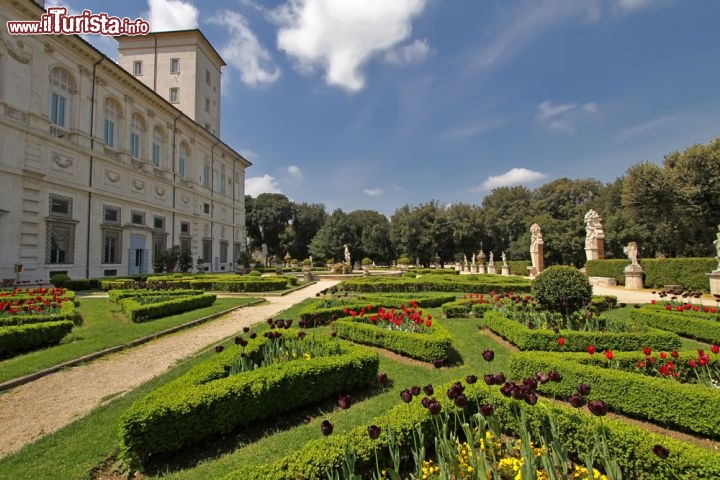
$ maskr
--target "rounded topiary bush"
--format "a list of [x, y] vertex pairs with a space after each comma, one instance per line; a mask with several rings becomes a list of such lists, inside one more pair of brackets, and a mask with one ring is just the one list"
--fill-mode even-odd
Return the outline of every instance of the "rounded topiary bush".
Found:
[[70, 278], [67, 274], [62, 273], [59, 273], [52, 275], [50, 279], [51, 284], [55, 287], [65, 287], [71, 279]]
[[551, 311], [567, 314], [580, 309], [591, 301], [592, 295], [592, 288], [587, 277], [574, 267], [566, 266], [551, 266], [544, 271], [533, 280], [532, 291], [541, 306]]
[[256, 270], [253, 270], [248, 273], [249, 276], [260, 277], [262, 275], [260, 271]]

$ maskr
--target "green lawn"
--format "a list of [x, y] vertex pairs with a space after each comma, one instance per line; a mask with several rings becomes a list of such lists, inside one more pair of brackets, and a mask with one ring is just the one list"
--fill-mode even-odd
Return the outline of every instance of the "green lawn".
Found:
[[[267, 462], [289, 453], [321, 435], [319, 425], [326, 418], [335, 424], [335, 432], [342, 433], [360, 425], [365, 425], [400, 402], [399, 393], [402, 389], [415, 385], [438, 384], [462, 379], [471, 372], [480, 376], [488, 372], [506, 371], [510, 354], [478, 331], [480, 321], [475, 319], [440, 320], [440, 309], [429, 309], [430, 313], [444, 323], [453, 336], [453, 345], [457, 351], [458, 360], [454, 365], [442, 369], [381, 357], [380, 371], [387, 372], [392, 382], [388, 391], [384, 392], [378, 388], [352, 393], [357, 402], [348, 410], [339, 410], [334, 399], [258, 426], [253, 432], [240, 432], [149, 466], [143, 478], [209, 479], [221, 477], [242, 464]], [[0, 478], [52, 478], [75, 479], [88, 478], [89, 472], [117, 452], [117, 426], [119, 417], [131, 402], [160, 385], [176, 377], [212, 353], [211, 351], [182, 363], [166, 374], [96, 410], [86, 417], [0, 461]], [[495, 359], [490, 365], [482, 359], [481, 353], [488, 348], [496, 351]], [[296, 319], [301, 304], [275, 317]], [[315, 334], [327, 334], [330, 330], [326, 327], [309, 331]], [[233, 343], [229, 338], [226, 347]]]
[[142, 323], [134, 323], [125, 318], [118, 306], [110, 302], [105, 298], [82, 298], [77, 310], [84, 322], [64, 338], [60, 345], [20, 355], [0, 362], [0, 383], [25, 375], [110, 347], [124, 344], [151, 334], [235, 307], [243, 306], [258, 300], [257, 298], [242, 297], [244, 298], [218, 298], [212, 306]]

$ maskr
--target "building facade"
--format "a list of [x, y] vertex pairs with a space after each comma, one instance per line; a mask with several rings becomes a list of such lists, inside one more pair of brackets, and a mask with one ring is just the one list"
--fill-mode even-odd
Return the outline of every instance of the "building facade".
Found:
[[[244, 180], [249, 162], [218, 138], [220, 127], [220, 70], [224, 62], [199, 31], [170, 32], [137, 38], [117, 38], [122, 48], [118, 64], [76, 35], [9, 36], [5, 29], [0, 30], [0, 247], [0, 279], [16, 278], [16, 265], [22, 265], [22, 280], [46, 280], [54, 273], [67, 273], [72, 279], [154, 272], [154, 261], [169, 247], [179, 245], [208, 271], [232, 271], [239, 251], [245, 246]], [[0, 0], [0, 21], [3, 27], [8, 20], [38, 20], [45, 10], [31, 0]]]

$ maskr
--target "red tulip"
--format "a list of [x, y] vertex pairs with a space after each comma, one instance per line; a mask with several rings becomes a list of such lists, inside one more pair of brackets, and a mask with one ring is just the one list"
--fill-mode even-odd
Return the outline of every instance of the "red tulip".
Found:
[[589, 345], [586, 349], [589, 354], [592, 355], [595, 353], [595, 349], [594, 345]]
[[614, 353], [610, 350], [606, 350], [605, 353], [606, 358], [609, 360], [613, 360], [614, 356]]
[[558, 342], [559, 346], [564, 346], [565, 342], [565, 338], [561, 337], [559, 339], [558, 337]]

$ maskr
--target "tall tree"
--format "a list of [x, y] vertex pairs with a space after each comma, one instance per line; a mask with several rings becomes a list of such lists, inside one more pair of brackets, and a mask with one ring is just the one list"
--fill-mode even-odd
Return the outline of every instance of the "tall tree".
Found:
[[351, 254], [355, 260], [356, 254], [352, 250], [352, 246], [358, 242], [357, 236], [348, 219], [348, 215], [340, 209], [336, 209], [326, 220], [310, 243], [309, 248], [309, 253], [319, 260], [342, 261], [344, 257], [344, 245], [348, 245], [351, 250]]
[[[533, 192], [523, 186], [513, 186], [511, 187], [502, 187], [495, 189], [483, 199], [481, 206], [481, 217], [486, 236], [483, 240], [485, 249], [496, 251], [510, 250], [511, 243], [519, 240], [521, 236], [529, 231], [529, 227], [533, 222], [529, 218], [531, 213], [529, 209]], [[529, 258], [529, 249], [519, 250], [510, 257], [516, 259]], [[517, 256], [523, 250], [527, 250], [521, 257]]]
[[282, 237], [289, 223], [293, 216], [293, 205], [285, 195], [276, 193], [261, 193], [254, 199], [251, 212], [245, 216], [249, 217], [249, 224], [256, 228], [259, 233], [259, 244], [263, 243], [267, 244], [269, 254], [274, 255], [285, 255], [281, 248]]
[[481, 209], [477, 206], [464, 203], [457, 203], [450, 205], [445, 211], [452, 233], [454, 260], [458, 261], [462, 259], [464, 254], [468, 256], [475, 252], [479, 251], [481, 244], [487, 237], [483, 237], [483, 224], [481, 220]]
[[316, 203], [312, 204], [306, 203], [293, 203], [293, 217], [290, 224], [286, 228], [283, 237], [283, 248], [289, 252], [293, 258], [300, 259], [304, 259], [309, 256], [309, 244], [327, 219], [328, 215], [323, 204]]

